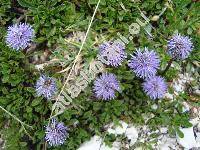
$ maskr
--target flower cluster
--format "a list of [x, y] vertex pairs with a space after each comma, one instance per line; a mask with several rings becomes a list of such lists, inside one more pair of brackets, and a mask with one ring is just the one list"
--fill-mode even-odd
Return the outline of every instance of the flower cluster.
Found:
[[57, 87], [56, 84], [55, 79], [44, 75], [41, 75], [39, 79], [38, 79], [35, 87], [36, 89], [37, 95], [39, 96], [43, 95], [45, 98], [49, 99], [54, 95], [55, 95], [57, 91]]
[[24, 23], [18, 23], [20, 24], [15, 24], [11, 26], [8, 27], [7, 35], [6, 38], [6, 42], [8, 46], [16, 50], [23, 49], [27, 48], [30, 44], [32, 41], [34, 37], [34, 30], [33, 30], [31, 25]]
[[128, 66], [137, 74], [135, 75], [144, 79], [147, 78], [149, 78], [155, 75], [159, 66], [160, 61], [158, 55], [153, 50], [149, 51], [146, 47], [143, 52], [139, 49], [135, 52], [135, 54], [129, 62]]
[[128, 66], [131, 68], [138, 78], [139, 77], [146, 80], [145, 81], [143, 84], [143, 88], [146, 94], [152, 99], [163, 98], [163, 97], [167, 90], [167, 86], [163, 78], [158, 76], [156, 76], [157, 70], [159, 67], [160, 60], [156, 52], [152, 50], [151, 51], [146, 48], [142, 52], [141, 49], [138, 49], [135, 53], [135, 54], [129, 62]]
[[105, 60], [102, 62], [104, 62], [108, 65], [110, 65], [116, 67], [122, 64], [123, 61], [127, 56], [125, 52], [125, 46], [118, 42], [106, 42], [104, 43], [99, 46], [100, 52], [100, 57]]
[[117, 80], [115, 75], [110, 73], [103, 73], [100, 77], [95, 80], [93, 89], [97, 98], [101, 99], [102, 98], [104, 100], [110, 100], [115, 98], [115, 91], [120, 91], [120, 89], [119, 82]]
[[[145, 47], [144, 51], [143, 51], [139, 48], [132, 57], [128, 64], [129, 67], [135, 72], [137, 76], [141, 78], [146, 79], [146, 81], [144, 84], [144, 90], [152, 99], [161, 98], [162, 98], [166, 91], [167, 87], [164, 81], [164, 79], [161, 83], [160, 77], [156, 77], [157, 70], [159, 67], [160, 60], [156, 52]], [[96, 97], [100, 99], [107, 100], [114, 99], [115, 97], [115, 91], [119, 91], [120, 90], [118, 80], [117, 82], [116, 78], [114, 74], [109, 74], [105, 73], [100, 76], [100, 78], [97, 78], [95, 82], [94, 83], [93, 91], [95, 92]], [[121, 56], [119, 55], [115, 55], [115, 52], [113, 55], [113, 51], [117, 51], [116, 50], [124, 52], [121, 54], [125, 54], [123, 47], [119, 45], [115, 46], [116, 47], [118, 46], [119, 48], [114, 49], [109, 42], [106, 42], [100, 46], [100, 52], [101, 56], [106, 56], [109, 61], [107, 62], [113, 66], [118, 66], [124, 58], [126, 58], [125, 55], [121, 55], [125, 57], [119, 57]], [[158, 78], [158, 82], [155, 83], [155, 82]], [[156, 84], [156, 88], [155, 89], [154, 84]], [[151, 79], [155, 79], [152, 82]]]
[[182, 36], [179, 34], [175, 34], [168, 42], [168, 53], [172, 58], [177, 59], [178, 59], [182, 60], [188, 57], [193, 48], [193, 43], [192, 43], [190, 38], [187, 36]]
[[46, 132], [45, 130], [46, 135], [45, 137], [46, 141], [51, 145], [49, 146], [57, 146], [62, 145], [65, 141], [68, 135], [67, 130], [68, 130], [67, 126], [66, 128], [62, 122], [58, 122], [55, 118], [51, 120], [50, 124], [46, 127]]

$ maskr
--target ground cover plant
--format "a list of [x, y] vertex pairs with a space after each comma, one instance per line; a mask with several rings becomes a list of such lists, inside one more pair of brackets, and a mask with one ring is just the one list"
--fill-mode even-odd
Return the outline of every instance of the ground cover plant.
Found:
[[[158, 126], [167, 126], [170, 135], [184, 136], [178, 127], [191, 127], [189, 120], [192, 115], [188, 112], [183, 112], [183, 102], [187, 102], [196, 107], [200, 107], [199, 93], [194, 93], [192, 89], [199, 85], [200, 35], [200, 2], [189, 0], [160, 1], [144, 0], [39, 0], [0, 0], [0, 109], [1, 113], [0, 120], [0, 135], [3, 140], [2, 147], [9, 150], [24, 149], [54, 149], [77, 150], [81, 144], [95, 135], [102, 136], [107, 144], [111, 145], [113, 137], [107, 135], [106, 126], [111, 123], [118, 124], [120, 120], [137, 125], [148, 125], [152, 130], [156, 130]], [[174, 89], [170, 85], [173, 79], [177, 78], [179, 73], [191, 72], [191, 68], [195, 69], [193, 76], [196, 80], [188, 86], [184, 93], [177, 96], [173, 101], [166, 98], [165, 93], [173, 93]], [[139, 23], [133, 29], [138, 32], [130, 37], [130, 27], [133, 23]], [[153, 149], [149, 143], [140, 143], [146, 149]], [[61, 111], [57, 108], [59, 100], [63, 102]], [[144, 116], [154, 114], [146, 123]], [[174, 63], [180, 68], [173, 67]], [[151, 107], [157, 105], [156, 109]], [[142, 22], [140, 25], [138, 19]]]

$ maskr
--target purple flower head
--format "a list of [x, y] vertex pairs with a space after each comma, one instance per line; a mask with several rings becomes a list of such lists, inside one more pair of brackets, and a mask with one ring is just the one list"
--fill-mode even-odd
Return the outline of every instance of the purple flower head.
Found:
[[110, 100], [115, 98], [115, 91], [120, 91], [119, 83], [115, 75], [111, 73], [103, 73], [101, 76], [94, 81], [94, 85], [93, 89], [97, 98], [100, 99], [106, 100]]
[[107, 65], [110, 65], [116, 67], [120, 65], [127, 56], [125, 52], [125, 48], [124, 44], [122, 44], [116, 41], [112, 42], [106, 42], [102, 44], [99, 46], [100, 52], [100, 58], [101, 56], [104, 60], [105, 59]]
[[133, 55], [132, 57], [128, 64], [128, 66], [136, 73], [136, 77], [137, 76], [144, 79], [155, 75], [159, 66], [160, 61], [158, 55], [153, 50], [149, 51], [148, 48], [145, 47], [144, 51], [142, 52], [140, 49], [136, 50], [134, 57]]
[[190, 38], [187, 36], [182, 36], [179, 34], [175, 34], [168, 42], [168, 53], [172, 58], [177, 59], [178, 59], [182, 60], [188, 57], [193, 48], [193, 43], [192, 43]]
[[68, 130], [67, 126], [66, 128], [62, 122], [57, 122], [57, 120], [56, 119], [52, 119], [50, 124], [46, 127], [46, 132], [45, 130], [46, 135], [45, 138], [48, 143], [52, 146], [57, 146], [62, 145], [65, 141], [68, 135], [67, 130]]
[[57, 89], [56, 83], [54, 78], [48, 77], [44, 75], [41, 75], [39, 79], [38, 79], [35, 88], [36, 86], [36, 91], [38, 96], [39, 96], [43, 95], [45, 98], [50, 99], [55, 93], [56, 95]]
[[148, 79], [146, 79], [146, 80], [143, 84], [143, 88], [147, 95], [150, 96], [151, 99], [163, 98], [164, 95], [167, 91], [167, 85], [164, 80], [165, 79], [159, 76], [155, 76], [153, 77], [152, 77]]
[[32, 41], [34, 37], [34, 30], [33, 30], [31, 25], [24, 23], [18, 23], [20, 24], [15, 24], [11, 26], [8, 27], [7, 35], [6, 38], [6, 42], [8, 46], [16, 50], [23, 49], [24, 49], [28, 46], [29, 46]]

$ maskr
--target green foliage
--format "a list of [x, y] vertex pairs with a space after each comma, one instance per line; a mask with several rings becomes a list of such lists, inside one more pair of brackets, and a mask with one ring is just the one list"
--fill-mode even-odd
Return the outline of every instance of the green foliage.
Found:
[[[0, 118], [0, 127], [4, 136], [8, 150], [21, 149], [35, 149], [39, 150], [45, 147], [44, 134], [44, 127], [47, 123], [51, 112], [52, 102], [36, 96], [34, 86], [39, 75], [30, 62], [31, 58], [23, 51], [17, 52], [8, 48], [5, 43], [5, 35], [7, 26], [15, 22], [21, 17], [21, 22], [25, 21], [33, 25], [36, 35], [35, 42], [40, 45], [31, 56], [37, 53], [43, 53], [44, 49], [48, 49], [51, 54], [50, 59], [55, 57], [61, 60], [66, 68], [75, 58], [80, 47], [80, 43], [73, 43], [73, 49], [65, 40], [70, 33], [77, 31], [86, 31], [90, 19], [98, 1], [94, 0], [24, 0], [11, 1], [7, 0], [1, 0], [0, 5], [0, 100], [0, 105], [20, 119], [34, 128], [32, 129], [27, 128], [27, 134], [18, 122], [2, 111]], [[182, 113], [182, 106], [180, 102], [188, 98], [188, 94], [180, 95], [181, 98], [171, 102], [167, 100], [157, 101], [159, 102], [152, 101], [146, 96], [141, 87], [142, 80], [137, 79], [127, 66], [127, 62], [118, 68], [105, 68], [109, 72], [115, 73], [121, 84], [122, 93], [118, 93], [116, 100], [106, 102], [95, 99], [92, 92], [92, 82], [73, 102], [78, 106], [82, 106], [82, 108], [69, 107], [63, 114], [58, 117], [60, 121], [64, 122], [69, 128], [69, 136], [64, 145], [56, 148], [47, 148], [57, 150], [61, 149], [74, 150], [78, 148], [82, 142], [89, 140], [95, 134], [105, 136], [105, 141], [109, 146], [116, 138], [112, 135], [107, 135], [104, 126], [112, 122], [118, 125], [120, 120], [137, 125], [144, 124], [144, 115], [154, 115], [147, 123], [154, 131], [159, 126], [167, 126], [172, 136], [176, 133], [183, 137], [182, 131], [181, 133], [178, 127], [188, 127], [191, 125], [188, 121], [190, 117], [188, 113]], [[191, 36], [195, 46], [194, 50], [187, 60], [187, 64], [191, 64], [194, 60], [199, 61], [199, 27], [200, 23], [199, 16], [199, 4], [188, 0], [180, 1], [176, 0], [171, 3], [164, 1], [159, 1], [145, 0], [144, 2], [125, 0], [101, 0], [100, 6], [96, 15], [82, 53], [83, 61], [87, 66], [92, 59], [96, 59], [97, 51], [97, 46], [101, 43], [102, 37], [108, 39], [113, 38], [117, 38], [117, 32], [128, 37], [128, 26], [136, 21], [136, 17], [143, 21], [140, 10], [149, 18], [155, 15], [159, 15], [167, 3], [168, 7], [159, 20], [150, 22], [153, 27], [151, 33], [154, 37], [153, 40], [149, 40], [143, 27], [141, 27], [140, 34], [135, 36], [133, 40], [127, 45], [126, 50], [127, 54], [132, 54], [136, 47], [148, 47], [157, 51], [162, 59], [161, 66], [161, 70], [163, 70], [170, 58], [166, 54], [166, 40], [177, 30], [183, 34]], [[179, 70], [171, 67], [165, 76], [167, 81], [170, 81], [177, 76]], [[52, 74], [58, 78], [60, 87], [63, 75], [58, 74]], [[149, 143], [144, 143], [146, 149], [152, 149]], [[152, 105], [157, 103], [158, 109], [152, 109]], [[47, 72], [54, 72], [53, 68], [49, 67]], [[18, 12], [14, 7], [24, 11], [24, 13]], [[68, 60], [64, 56], [64, 52], [69, 55]], [[4, 124], [8, 124], [7, 128]], [[156, 135], [151, 136], [156, 138]]]
[[10, 0], [1, 0], [0, 5], [0, 26], [1, 26], [5, 25], [7, 21], [9, 21], [11, 17], [9, 13], [9, 9], [11, 8], [11, 4]]
[[32, 18], [33, 24], [37, 37], [36, 41], [39, 43], [46, 42], [48, 46], [52, 46], [52, 44], [55, 44], [58, 38], [66, 36], [67, 33], [71, 30], [72, 26], [76, 26], [77, 24], [81, 24], [83, 17], [81, 14], [76, 12], [75, 9], [75, 5], [72, 3], [66, 1], [56, 0], [48, 1], [38, 0], [30, 1], [18, 0], [19, 4], [23, 7], [27, 7], [29, 11], [28, 10], [27, 16]]

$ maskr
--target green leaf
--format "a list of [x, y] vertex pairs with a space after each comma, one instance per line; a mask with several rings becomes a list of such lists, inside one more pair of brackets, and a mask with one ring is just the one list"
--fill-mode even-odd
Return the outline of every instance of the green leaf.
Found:
[[41, 100], [38, 98], [39, 99], [34, 99], [32, 102], [31, 106], [35, 106], [40, 104]]
[[23, 147], [27, 146], [27, 143], [25, 142], [20, 142], [20, 145]]
[[17, 0], [19, 4], [23, 7], [34, 8], [35, 5], [34, 5], [33, 1], [31, 2], [27, 0]]
[[[89, 4], [93, 4], [93, 5], [98, 3], [98, 0], [89, 0], [88, 4], [89, 2]], [[100, 5], [106, 5], [106, 1], [105, 0], [101, 0], [100, 3]]]
[[184, 138], [184, 136], [183, 132], [179, 129], [177, 127], [176, 131], [178, 135], [180, 138]]
[[41, 43], [45, 41], [47, 39], [44, 37], [40, 37], [35, 40], [35, 41], [39, 43]]
[[28, 113], [32, 112], [32, 108], [28, 106], [26, 110]]

